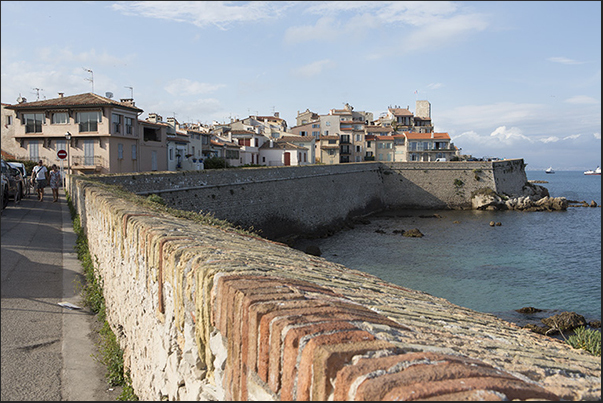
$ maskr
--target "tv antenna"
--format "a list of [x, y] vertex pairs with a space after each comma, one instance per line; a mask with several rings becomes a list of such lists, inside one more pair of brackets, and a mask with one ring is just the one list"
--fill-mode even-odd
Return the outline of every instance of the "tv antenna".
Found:
[[39, 101], [39, 97], [41, 89], [43, 92], [43, 89], [39, 88], [33, 88], [34, 91], [36, 91], [37, 101]]
[[133, 99], [133, 87], [129, 86], [125, 86], [124, 88], [129, 88], [131, 92], [131, 99]]
[[92, 93], [94, 93], [94, 84], [93, 71], [89, 69], [83, 68], [83, 69], [91, 74], [91, 77], [87, 79], [84, 80], [89, 81], [90, 81], [92, 86]]

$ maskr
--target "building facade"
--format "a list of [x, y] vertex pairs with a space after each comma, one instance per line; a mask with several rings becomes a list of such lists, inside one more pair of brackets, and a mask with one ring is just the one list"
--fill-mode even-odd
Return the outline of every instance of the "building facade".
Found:
[[2, 148], [14, 154], [16, 158], [35, 161], [41, 160], [48, 165], [65, 163], [58, 156], [58, 151], [63, 150], [67, 151], [69, 164], [73, 173], [85, 174], [94, 173], [98, 174], [136, 172], [146, 170], [146, 163], [142, 164], [142, 159], [152, 161], [155, 157], [157, 162], [154, 166], [160, 171], [164, 166], [161, 161], [164, 156], [164, 144], [161, 139], [161, 128], [158, 132], [159, 141], [144, 140], [138, 117], [143, 111], [136, 107], [132, 99], [124, 99], [117, 101], [91, 93], [67, 96], [60, 93], [58, 98], [40, 101], [30, 102], [23, 100], [13, 105], [3, 105], [3, 110], [10, 111], [14, 114], [10, 125], [3, 128]]

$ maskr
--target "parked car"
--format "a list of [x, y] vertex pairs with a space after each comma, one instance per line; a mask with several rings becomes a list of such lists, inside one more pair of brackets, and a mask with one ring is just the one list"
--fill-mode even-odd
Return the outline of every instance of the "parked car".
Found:
[[[3, 159], [1, 161], [1, 171], [4, 176], [5, 174], [8, 184], [8, 196], [7, 201], [10, 197], [14, 199], [16, 203], [20, 202], [22, 196], [24, 191], [22, 183], [23, 183], [23, 178], [20, 170], [11, 166]], [[3, 200], [3, 203], [7, 202]]]
[[439, 162], [445, 162], [448, 160], [445, 158], [436, 158], [436, 160], [434, 161]]
[[22, 190], [21, 197], [23, 197], [27, 194], [28, 194], [27, 190], [29, 189], [29, 180], [25, 166], [25, 164], [21, 162], [7, 162], [10, 166], [17, 169], [21, 172], [22, 176], [22, 180], [21, 182], [22, 184], [21, 188]]

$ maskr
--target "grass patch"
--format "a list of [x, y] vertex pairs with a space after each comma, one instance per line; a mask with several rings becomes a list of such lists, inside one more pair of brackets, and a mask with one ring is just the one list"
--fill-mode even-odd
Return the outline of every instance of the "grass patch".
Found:
[[120, 347], [116, 337], [106, 319], [106, 307], [103, 292], [103, 281], [96, 269], [88, 248], [88, 241], [81, 226], [80, 219], [67, 192], [66, 196], [71, 215], [74, 231], [77, 237], [74, 248], [82, 265], [85, 280], [85, 284], [79, 286], [83, 300], [83, 304], [96, 314], [96, 318], [102, 327], [99, 333], [100, 341], [97, 346], [99, 353], [95, 358], [106, 366], [105, 376], [110, 386], [122, 386], [122, 392], [116, 400], [125, 401], [139, 401], [131, 385], [131, 379], [128, 372], [124, 371], [123, 351]]
[[587, 329], [584, 327], [581, 327], [574, 329], [574, 334], [569, 337], [566, 341], [569, 345], [577, 349], [582, 349], [590, 353], [595, 356], [601, 356], [601, 332], [597, 330], [591, 329]]

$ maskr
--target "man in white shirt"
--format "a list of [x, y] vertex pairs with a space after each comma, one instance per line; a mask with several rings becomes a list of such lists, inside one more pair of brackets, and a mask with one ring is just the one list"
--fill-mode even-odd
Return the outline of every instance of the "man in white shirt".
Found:
[[44, 188], [48, 185], [48, 177], [49, 175], [48, 170], [43, 164], [43, 160], [40, 160], [37, 166], [32, 169], [32, 176], [35, 180], [35, 188], [38, 194], [38, 200], [43, 201], [44, 192]]

